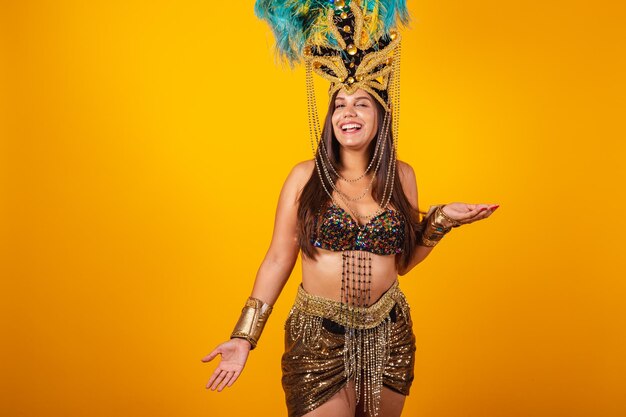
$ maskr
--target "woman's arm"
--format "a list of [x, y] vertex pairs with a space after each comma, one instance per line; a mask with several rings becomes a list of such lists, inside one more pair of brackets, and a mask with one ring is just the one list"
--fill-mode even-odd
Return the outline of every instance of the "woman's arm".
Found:
[[[418, 194], [415, 174], [413, 168], [408, 164], [398, 160], [399, 174], [403, 190], [409, 202], [415, 210], [418, 210]], [[418, 245], [415, 249], [406, 268], [398, 271], [398, 275], [404, 275], [407, 273], [428, 256], [434, 247], [430, 247]]]
[[426, 258], [435, 247], [430, 247], [418, 245], [415, 249], [412, 256], [410, 261], [406, 268], [397, 271], [400, 276], [404, 275], [414, 268], [415, 266]]
[[276, 212], [272, 239], [268, 250], [258, 270], [254, 284], [251, 296], [257, 298], [270, 305], [274, 304], [287, 281], [294, 267], [299, 251], [297, 231], [297, 211], [298, 205], [297, 201], [299, 194], [312, 172], [312, 161], [305, 161], [295, 166], [290, 173], [285, 182], [281, 191]]
[[[491, 204], [471, 204], [455, 202], [455, 203], [446, 204], [442, 209], [445, 215], [459, 224], [468, 224], [488, 217], [500, 206]], [[413, 168], [404, 162], [398, 161], [399, 171], [401, 181], [403, 189], [408, 200], [417, 211], [418, 208], [418, 200], [417, 187], [415, 175]], [[418, 244], [415, 249], [406, 268], [398, 271], [399, 276], [407, 273], [430, 254], [435, 246], [424, 246]]]
[[[287, 178], [281, 190], [275, 217], [273, 236], [267, 253], [257, 272], [251, 296], [270, 306], [274, 304], [287, 281], [291, 273], [297, 258], [299, 250], [297, 238], [297, 200], [301, 190], [311, 174], [313, 166], [312, 160], [298, 164], [294, 167]], [[213, 351], [203, 358], [202, 362], [209, 362], [219, 355], [221, 359], [205, 388], [221, 391], [225, 387], [229, 387], [237, 380], [243, 369], [252, 346], [248, 340], [239, 338], [233, 338], [215, 347]]]

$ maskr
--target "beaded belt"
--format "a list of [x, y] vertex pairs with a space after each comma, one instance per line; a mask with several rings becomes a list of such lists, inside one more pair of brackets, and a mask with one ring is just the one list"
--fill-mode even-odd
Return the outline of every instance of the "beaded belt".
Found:
[[328, 319], [347, 327], [358, 329], [368, 329], [376, 327], [388, 317], [390, 312], [398, 301], [404, 300], [404, 296], [400, 289], [396, 280], [392, 286], [381, 296], [381, 298], [369, 307], [358, 307], [342, 304], [341, 302], [310, 294], [305, 291], [302, 285], [299, 286], [295, 302], [293, 307], [301, 312], [312, 315]]

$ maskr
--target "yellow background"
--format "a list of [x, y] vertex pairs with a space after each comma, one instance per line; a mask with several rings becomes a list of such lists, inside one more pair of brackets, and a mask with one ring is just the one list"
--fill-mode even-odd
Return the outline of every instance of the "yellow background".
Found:
[[[215, 364], [202, 364], [199, 359], [230, 334], [268, 245], [279, 188], [294, 163], [310, 158], [303, 70], [275, 66], [270, 31], [252, 15], [252, 1], [4, 1], [0, 7], [0, 93], [2, 260], [0, 415], [7, 416], [286, 416], [280, 380], [282, 326], [301, 276], [298, 263], [261, 340], [236, 386], [219, 394], [203, 388]], [[403, 32], [401, 158], [416, 168], [421, 207], [453, 201], [496, 203], [502, 205], [489, 220], [453, 230], [426, 261], [400, 280], [412, 307], [418, 346], [415, 381], [403, 415], [426, 417], [626, 416], [626, 286], [624, 282], [624, 119], [626, 107], [624, 9], [618, 1], [482, 1], [410, 1], [411, 29]], [[321, 108], [325, 106], [325, 83], [319, 82]]]

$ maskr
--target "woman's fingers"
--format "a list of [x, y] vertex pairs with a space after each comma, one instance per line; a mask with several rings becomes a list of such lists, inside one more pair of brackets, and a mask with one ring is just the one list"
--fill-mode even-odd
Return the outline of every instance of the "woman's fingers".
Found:
[[206, 389], [221, 391], [226, 387], [232, 385], [238, 377], [242, 371], [246, 361], [247, 353], [237, 349], [237, 346], [233, 345], [233, 341], [228, 341], [220, 345], [209, 354], [202, 359], [203, 362], [209, 362], [217, 356], [221, 354], [221, 359], [206, 385]]
[[489, 217], [494, 211], [496, 209], [500, 206], [498, 205], [479, 204], [481, 205], [477, 205], [478, 209], [477, 213], [475, 213], [474, 217], [470, 219], [469, 223]]
[[220, 392], [227, 386], [231, 386], [229, 385], [234, 376], [235, 372], [233, 371], [228, 371], [225, 377], [219, 385], [217, 389], [218, 392]]
[[208, 389], [215, 390], [217, 387], [222, 381], [226, 375], [227, 373], [226, 371], [219, 368], [215, 370], [215, 372], [211, 378], [211, 379], [207, 385]]
[[232, 386], [233, 384], [238, 378], [240, 374], [240, 371], [235, 371], [232, 377], [228, 383], [227, 386], [228, 387]]
[[471, 205], [474, 207], [464, 214], [464, 215], [456, 220], [462, 223], [470, 223], [475, 220], [476, 216], [477, 216], [482, 212], [483, 208], [479, 205]]
[[500, 206], [496, 204], [472, 204], [456, 202], [444, 205], [443, 209], [444, 213], [453, 219], [462, 223], [464, 222], [476, 220], [479, 215], [481, 219], [485, 215], [491, 214], [491, 213]]
[[220, 374], [216, 372], [218, 371], [216, 370], [211, 376], [207, 384], [206, 383], [206, 388], [209, 389], [213, 382], [217, 377]]
[[233, 375], [230, 372], [226, 371], [223, 374], [220, 382], [215, 384], [215, 388], [212, 389], [217, 389], [218, 392], [222, 392], [221, 391], [226, 383], [231, 379], [229, 378]]
[[214, 389], [213, 386], [220, 381], [221, 381], [221, 376], [224, 371], [219, 366], [214, 372], [208, 382], [206, 386], [206, 388], [210, 389]]
[[231, 387], [238, 378], [241, 373], [241, 370], [229, 371], [219, 368], [214, 373], [209, 381], [206, 386], [207, 389], [216, 390], [220, 392], [226, 387]]
[[226, 387], [230, 387], [236, 381], [240, 374], [242, 369], [230, 370], [224, 369], [221, 363], [214, 372], [206, 385], [206, 389], [216, 390], [220, 392]]

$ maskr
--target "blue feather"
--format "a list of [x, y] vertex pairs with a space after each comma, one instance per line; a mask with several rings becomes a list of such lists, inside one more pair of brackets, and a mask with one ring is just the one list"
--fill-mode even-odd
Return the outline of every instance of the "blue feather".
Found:
[[[333, 7], [333, 0], [257, 0], [254, 7], [254, 11], [257, 17], [266, 21], [272, 29], [276, 42], [276, 49], [278, 54], [292, 64], [299, 61], [307, 41], [315, 30], [315, 23], [319, 17], [325, 14], [326, 10]], [[375, 6], [379, 4], [379, 18], [383, 25], [385, 34], [399, 22], [404, 25], [408, 24], [409, 16], [405, 0], [361, 0], [360, 5], [367, 13], [371, 13]], [[327, 37], [328, 45], [337, 45], [336, 40], [331, 37]]]

